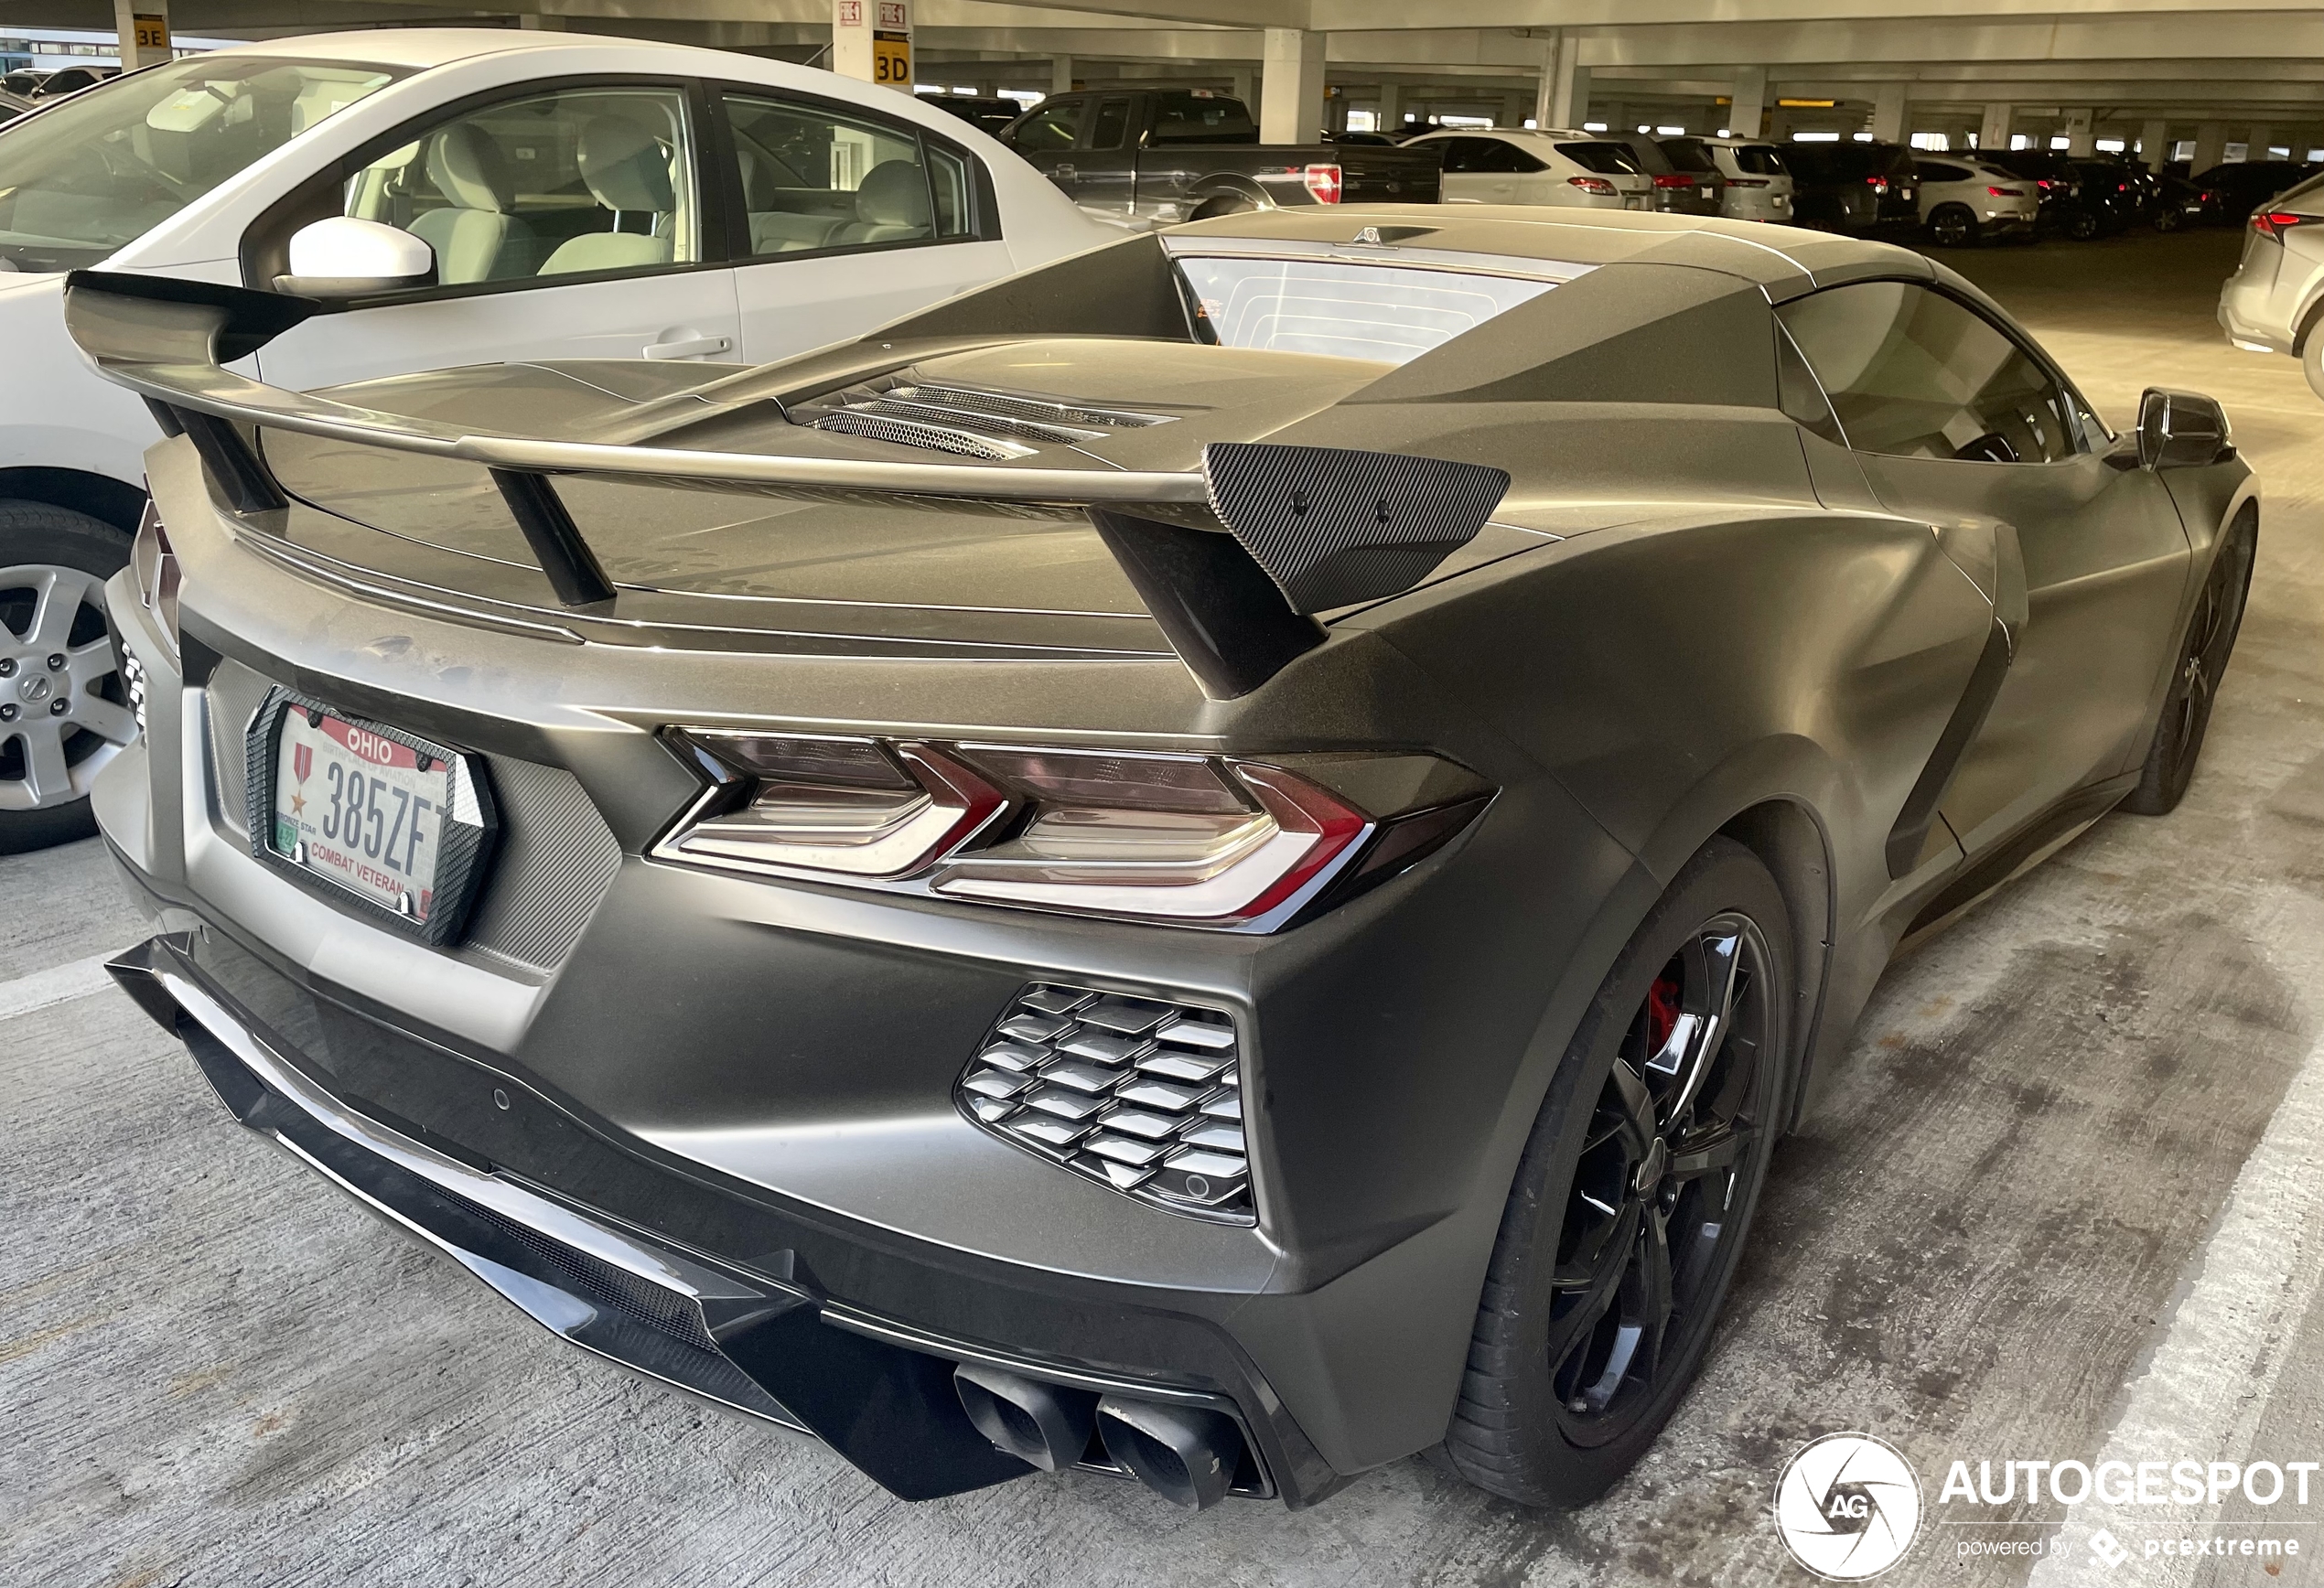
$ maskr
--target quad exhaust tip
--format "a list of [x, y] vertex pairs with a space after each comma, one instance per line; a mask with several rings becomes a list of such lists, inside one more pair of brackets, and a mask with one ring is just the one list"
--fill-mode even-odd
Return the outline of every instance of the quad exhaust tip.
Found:
[[997, 1368], [963, 1363], [954, 1374], [956, 1393], [973, 1423], [996, 1447], [1043, 1471], [1066, 1470], [1082, 1460], [1091, 1441], [1098, 1400], [1093, 1393], [1044, 1384]]
[[995, 1446], [1045, 1472], [1069, 1469], [1087, 1460], [1093, 1433], [1102, 1439], [1104, 1454], [1169, 1502], [1191, 1510], [1206, 1509], [1227, 1497], [1245, 1451], [1242, 1432], [1232, 1419], [1212, 1410], [1153, 1402], [1043, 1383], [1002, 1369], [972, 1363], [957, 1367], [953, 1384], [970, 1421]]

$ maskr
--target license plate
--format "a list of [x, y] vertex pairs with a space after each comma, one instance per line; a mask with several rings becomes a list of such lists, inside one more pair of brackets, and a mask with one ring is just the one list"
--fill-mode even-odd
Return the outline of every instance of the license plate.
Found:
[[459, 858], [476, 848], [470, 833], [481, 828], [472, 780], [459, 757], [428, 749], [324, 712], [286, 703], [274, 741], [271, 847], [278, 858], [434, 936], [427, 928], [442, 925], [444, 893], [439, 884], [450, 834]]

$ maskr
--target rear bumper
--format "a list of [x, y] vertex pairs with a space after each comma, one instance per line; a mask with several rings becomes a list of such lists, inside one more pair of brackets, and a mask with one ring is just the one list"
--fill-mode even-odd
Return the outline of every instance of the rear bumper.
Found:
[[[836, 1248], [818, 1232], [781, 1229], [767, 1210], [732, 1207], [713, 1229], [745, 1242], [777, 1240], [745, 1264], [661, 1234], [635, 1216], [699, 1219], [717, 1193], [672, 1174], [638, 1180], [620, 1214], [576, 1198], [372, 1100], [357, 1096], [246, 1006], [226, 983], [249, 980], [254, 962], [208, 928], [151, 938], [110, 962], [115, 981], [160, 1024], [181, 1039], [228, 1111], [379, 1217], [455, 1261], [550, 1331], [588, 1351], [726, 1410], [817, 1438], [900, 1498], [935, 1498], [1025, 1476], [1033, 1468], [994, 1447], [966, 1417], [952, 1384], [960, 1364], [990, 1366], [1070, 1391], [1221, 1412], [1241, 1430], [1245, 1454], [1233, 1492], [1306, 1506], [1346, 1482], [1320, 1461], [1261, 1384], [1243, 1383], [1239, 1394], [1031, 1357], [848, 1304], [833, 1285], [897, 1261], [894, 1253]], [[1024, 1311], [1027, 1296], [970, 1282], [974, 1306], [995, 1322]], [[584, 1184], [606, 1180], [605, 1148], [565, 1143], [566, 1175]], [[940, 1302], [963, 1298], [963, 1276], [925, 1270], [913, 1282]], [[1085, 1301], [1071, 1307], [1081, 1325], [1122, 1322]], [[515, 1121], [528, 1111], [502, 1087], [488, 1104]], [[1094, 1444], [1084, 1467], [1128, 1476]], [[399, 1061], [429, 1068], [424, 1044], [403, 1044]], [[1244, 1403], [1271, 1408], [1254, 1427]]]

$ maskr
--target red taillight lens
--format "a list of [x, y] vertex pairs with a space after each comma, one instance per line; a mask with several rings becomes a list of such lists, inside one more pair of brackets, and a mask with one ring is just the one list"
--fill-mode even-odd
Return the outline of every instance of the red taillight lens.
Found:
[[132, 549], [131, 570], [143, 606], [154, 614], [174, 660], [179, 653], [179, 590], [182, 575], [159, 513], [149, 499], [145, 508]]
[[2294, 212], [2262, 210], [2251, 216], [2250, 224], [2254, 232], [2281, 241], [2283, 233], [2300, 225], [2313, 222], [2317, 218]]
[[1318, 203], [1334, 204], [1340, 202], [1343, 190], [1343, 169], [1339, 164], [1309, 164], [1304, 167], [1303, 181], [1307, 189]]
[[961, 900], [1214, 928], [1274, 930], [1321, 899], [1342, 900], [1414, 864], [1465, 829], [1493, 792], [1464, 769], [1426, 755], [1333, 756], [1318, 770], [1210, 756], [677, 729], [667, 737], [714, 785], [651, 855], [748, 874], [824, 880]]
[[1999, 198], [2015, 198], [2024, 196], [2024, 189], [1989, 186], [1986, 189], [1989, 196]]
[[1193, 757], [1128, 756], [971, 746], [960, 753], [1022, 794], [1030, 810], [1011, 839], [951, 855], [931, 885], [941, 895], [1043, 907], [1227, 927], [1257, 919], [1293, 899], [1371, 830], [1371, 818], [1318, 786], [1277, 767]]
[[1604, 177], [1593, 176], [1576, 176], [1568, 178], [1569, 184], [1585, 192], [1599, 196], [1616, 196], [1619, 192], [1613, 182]]
[[2047, 194], [2060, 184], [2054, 179], [2049, 178], [2037, 178], [2037, 185], [2043, 193]]
[[1693, 176], [1685, 174], [1663, 174], [1652, 176], [1652, 184], [1658, 188], [1692, 188], [1696, 184]]
[[1867, 177], [1866, 181], [1877, 193], [1885, 195], [1888, 189], [1888, 180], [1886, 176], [1874, 175]]
[[982, 830], [1006, 804], [1002, 794], [964, 765], [929, 746], [909, 743], [884, 746], [870, 740], [780, 736], [696, 731], [681, 737], [719, 785], [709, 809], [664, 841], [662, 853], [745, 871], [798, 871], [873, 878], [908, 875]]

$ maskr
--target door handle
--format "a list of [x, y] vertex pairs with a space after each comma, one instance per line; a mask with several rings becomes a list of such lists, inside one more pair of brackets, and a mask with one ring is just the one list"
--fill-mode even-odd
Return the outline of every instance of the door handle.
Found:
[[690, 358], [729, 351], [733, 346], [732, 338], [723, 336], [712, 337], [695, 337], [647, 345], [642, 349], [642, 357], [651, 359], [671, 359]]
[[1060, 163], [1053, 167], [1053, 177], [1060, 179], [1071, 180], [1077, 178], [1078, 173], [1076, 166], [1071, 163]]

